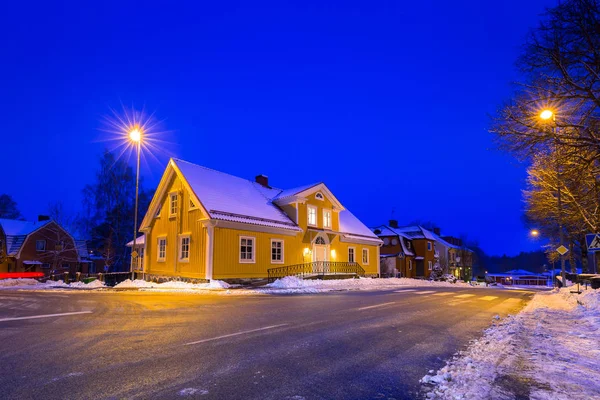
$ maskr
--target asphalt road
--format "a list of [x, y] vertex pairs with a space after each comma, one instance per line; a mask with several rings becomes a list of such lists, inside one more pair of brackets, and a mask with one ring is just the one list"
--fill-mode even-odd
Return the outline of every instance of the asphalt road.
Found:
[[[437, 370], [450, 357], [491, 324], [494, 316], [517, 312], [532, 296], [531, 292], [496, 289], [426, 288], [383, 291], [340, 292], [312, 295], [240, 296], [137, 292], [44, 292], [0, 291], [0, 399], [188, 398], [249, 399], [386, 399], [420, 398], [419, 379], [431, 369]], [[70, 314], [30, 319], [13, 319], [66, 313]]]

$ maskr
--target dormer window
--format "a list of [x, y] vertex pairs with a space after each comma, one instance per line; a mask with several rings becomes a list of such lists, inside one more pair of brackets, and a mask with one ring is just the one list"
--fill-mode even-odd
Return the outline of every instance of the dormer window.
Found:
[[308, 206], [307, 208], [307, 212], [308, 222], [307, 220], [308, 225], [312, 226], [316, 226], [317, 224], [317, 207], [312, 206]]
[[324, 199], [324, 197], [322, 193], [321, 192], [317, 192], [315, 195], [315, 197], [318, 201], [319, 200], [323, 201]]

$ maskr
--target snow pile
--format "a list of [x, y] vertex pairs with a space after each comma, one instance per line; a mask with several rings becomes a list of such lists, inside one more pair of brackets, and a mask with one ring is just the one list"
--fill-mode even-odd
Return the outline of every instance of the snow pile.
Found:
[[279, 279], [265, 286], [265, 289], [256, 289], [262, 293], [313, 293], [331, 291], [354, 290], [386, 290], [407, 287], [482, 287], [480, 286], [472, 286], [467, 283], [453, 283], [441, 281], [433, 281], [404, 278], [394, 278], [376, 279], [368, 278], [328, 280], [310, 279], [304, 279], [290, 276]]
[[522, 312], [499, 322], [494, 321], [494, 325], [486, 330], [483, 337], [473, 342], [468, 349], [458, 354], [434, 375], [433, 370], [421, 380], [428, 398], [439, 399], [494, 399], [525, 398], [548, 399], [579, 399], [600, 398], [600, 365], [597, 361], [600, 350], [600, 291], [588, 290], [579, 295], [570, 293], [573, 287], [537, 294]]
[[69, 287], [73, 288], [84, 289], [95, 289], [102, 288], [106, 287], [104, 282], [102, 282], [96, 279], [86, 284], [87, 283], [81, 282], [74, 282], [69, 284]]
[[38, 280], [32, 279], [27, 278], [29, 279], [22, 278], [24, 279], [8, 279], [0, 280], [0, 287], [26, 286], [35, 285], [39, 284]]
[[116, 285], [115, 288], [120, 289], [130, 289], [134, 288], [141, 289], [154, 289], [164, 291], [177, 291], [200, 290], [227, 289], [231, 287], [228, 283], [218, 280], [212, 280], [208, 283], [202, 283], [196, 284], [179, 281], [172, 281], [161, 283], [150, 282], [143, 280], [133, 280], [128, 279]]

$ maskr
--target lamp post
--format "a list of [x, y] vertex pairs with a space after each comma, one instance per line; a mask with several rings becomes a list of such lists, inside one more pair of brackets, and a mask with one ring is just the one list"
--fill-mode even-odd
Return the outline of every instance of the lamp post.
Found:
[[[540, 113], [540, 118], [545, 121], [552, 120], [552, 127], [554, 139], [556, 159], [557, 185], [558, 220], [560, 246], [564, 246], [564, 238], [562, 220], [562, 208], [560, 171], [560, 167], [558, 153], [558, 146], [556, 119], [556, 114], [552, 110], [546, 109]], [[566, 283], [565, 262], [564, 253], [560, 253], [561, 267], [561, 279], [563, 287], [566, 287]]]
[[134, 219], [133, 238], [133, 243], [131, 256], [130, 271], [132, 275], [132, 280], [135, 279], [134, 272], [134, 263], [138, 255], [136, 250], [137, 236], [137, 226], [138, 208], [139, 186], [140, 162], [142, 135], [141, 129], [139, 127], [135, 127], [129, 131], [129, 138], [132, 143], [136, 146], [137, 154], [136, 182], [135, 195]]

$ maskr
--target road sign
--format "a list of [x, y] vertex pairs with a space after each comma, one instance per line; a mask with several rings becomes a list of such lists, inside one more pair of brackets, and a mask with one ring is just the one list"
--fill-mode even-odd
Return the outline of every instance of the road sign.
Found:
[[562, 256], [564, 256], [569, 250], [563, 245], [561, 245], [555, 250]]
[[600, 234], [588, 234], [586, 235], [586, 239], [588, 250], [589, 251], [596, 251], [600, 250]]

